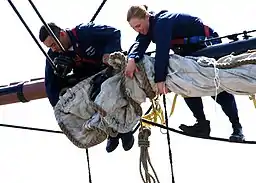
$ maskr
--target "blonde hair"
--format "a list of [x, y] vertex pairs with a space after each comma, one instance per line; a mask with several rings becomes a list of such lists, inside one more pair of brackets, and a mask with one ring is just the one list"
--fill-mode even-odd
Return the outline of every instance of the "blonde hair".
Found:
[[138, 6], [138, 5], [136, 6], [131, 6], [128, 11], [127, 14], [127, 19], [128, 23], [132, 18], [144, 19], [146, 16], [147, 15], [149, 14], [147, 10], [148, 10], [148, 6], [146, 5], [142, 5]]

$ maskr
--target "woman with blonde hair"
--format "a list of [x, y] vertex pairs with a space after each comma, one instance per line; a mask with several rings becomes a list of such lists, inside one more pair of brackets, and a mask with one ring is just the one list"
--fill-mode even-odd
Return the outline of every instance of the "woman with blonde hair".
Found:
[[[180, 13], [173, 13], [166, 10], [163, 10], [157, 13], [152, 13], [148, 11], [148, 8], [145, 4], [140, 6], [131, 6], [127, 13], [127, 21], [134, 30], [139, 33], [134, 44], [131, 46], [128, 57], [128, 63], [125, 72], [126, 76], [132, 78], [135, 71], [137, 72], [136, 63], [142, 59], [151, 41], [156, 44], [155, 63], [155, 80], [159, 93], [163, 94], [168, 92], [165, 83], [169, 59], [169, 53], [171, 49], [177, 54], [184, 56], [188, 56], [192, 53], [207, 46], [203, 41], [208, 38], [214, 37], [218, 37], [218, 34], [211, 28], [203, 24], [202, 20], [199, 18], [188, 14]], [[183, 124], [179, 128], [190, 135], [199, 136], [210, 136], [210, 121], [207, 121], [204, 113], [202, 99], [198, 97], [183, 98], [198, 122], [192, 126], [188, 126]], [[239, 121], [237, 108], [234, 96], [224, 91], [217, 95], [217, 103], [221, 105], [223, 111], [228, 116], [233, 128], [233, 132], [230, 137], [231, 141], [244, 141], [244, 136], [242, 132], [242, 127]], [[215, 41], [208, 41], [207, 44], [214, 44], [221, 43], [221, 39], [215, 39]]]

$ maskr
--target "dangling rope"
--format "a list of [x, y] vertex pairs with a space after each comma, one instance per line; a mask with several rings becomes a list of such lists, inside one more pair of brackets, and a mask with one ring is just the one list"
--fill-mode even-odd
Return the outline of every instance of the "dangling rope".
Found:
[[[172, 153], [170, 143], [170, 137], [169, 130], [167, 130], [166, 136], [167, 134], [167, 139], [169, 151], [169, 157], [171, 169], [172, 183], [175, 183], [174, 174], [173, 168]], [[166, 103], [166, 97], [167, 96], [163, 95], [163, 100], [165, 115], [165, 123], [167, 128], [169, 127], [168, 120], [167, 108]]]
[[[150, 144], [149, 139], [148, 139], [151, 134], [150, 128], [147, 126], [145, 126], [143, 122], [145, 119], [142, 118], [141, 121], [141, 126], [138, 137], [138, 144], [141, 150], [140, 155], [140, 172], [142, 179], [144, 183], [151, 183], [153, 180], [153, 183], [158, 183], [160, 182], [152, 164], [150, 158], [148, 150]], [[169, 153], [169, 157], [171, 169], [172, 183], [175, 183], [174, 172], [173, 168], [172, 153], [170, 143], [170, 137], [169, 130], [167, 130], [167, 134], [166, 132], [168, 145]], [[163, 100], [165, 115], [165, 122], [166, 128], [169, 128], [168, 119], [167, 109], [166, 102], [166, 98], [164, 94], [163, 96]], [[154, 176], [149, 173], [149, 169], [148, 165], [149, 165], [153, 172]], [[145, 172], [143, 177], [142, 169], [142, 165]]]
[[[144, 183], [151, 183], [152, 180], [153, 182], [154, 183], [160, 183], [160, 182], [157, 175], [151, 162], [150, 157], [148, 150], [150, 144], [149, 139], [148, 139], [151, 134], [150, 128], [146, 127], [142, 125], [139, 131], [138, 140], [138, 144], [140, 148], [140, 163], [139, 161], [140, 167], [140, 174], [142, 179]], [[150, 166], [153, 172], [154, 176], [153, 177], [150, 173], [149, 174], [148, 165]], [[143, 177], [142, 166], [144, 170], [145, 171]]]
[[88, 173], [89, 179], [89, 183], [92, 183], [91, 172], [90, 163], [89, 156], [89, 152], [87, 148], [86, 149], [87, 162], [88, 168]]

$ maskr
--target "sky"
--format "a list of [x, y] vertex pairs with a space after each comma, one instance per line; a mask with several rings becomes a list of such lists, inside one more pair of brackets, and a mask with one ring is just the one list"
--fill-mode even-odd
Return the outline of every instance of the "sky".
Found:
[[[85, 150], [75, 147], [64, 135], [7, 128], [0, 127], [0, 183], [34, 183], [59, 182], [63, 183], [76, 182], [88, 182], [88, 174]], [[256, 145], [236, 144], [198, 139], [179, 135], [171, 132], [171, 145], [173, 156], [173, 164], [176, 183], [224, 183], [228, 182], [237, 183], [255, 183]], [[255, 8], [256, 2], [252, 0], [246, 0], [233, 2], [217, 0], [213, 1], [205, 0], [184, 0], [174, 1], [160, 0], [156, 1], [148, 0], [131, 0], [127, 1], [113, 0], [108, 0], [102, 11], [96, 19], [95, 23], [112, 25], [122, 30], [122, 46], [126, 51], [134, 41], [136, 34], [129, 26], [126, 21], [126, 12], [130, 5], [137, 4], [147, 4], [150, 10], [157, 11], [165, 9], [175, 12], [183, 12], [198, 16], [208, 25], [212, 26], [221, 36], [247, 30], [256, 29], [256, 24], [253, 19], [256, 15]], [[14, 12], [6, 0], [0, 1], [1, 41], [0, 48], [1, 52], [0, 85], [8, 84], [12, 82], [28, 80], [33, 78], [44, 77], [44, 70], [45, 60], [44, 56]], [[142, 182], [139, 172], [139, 160], [140, 150], [137, 144], [137, 133], [135, 133], [136, 140], [133, 149], [125, 153], [121, 145], [112, 153], [108, 154], [105, 150], [106, 142], [89, 149], [92, 178], [93, 183], [109, 182], [118, 183]], [[44, 18], [46, 22], [54, 22], [64, 28], [71, 28], [81, 23], [85, 23], [89, 21], [100, 4], [100, 0], [89, 1], [79, 0], [33, 0], [34, 3]], [[45, 129], [60, 130], [54, 117], [53, 111], [47, 99], [40, 99], [25, 104], [21, 103], [0, 106], [0, 123], [19, 125]], [[153, 126], [149, 151], [152, 161], [161, 183], [171, 183], [171, 175], [166, 137], [159, 129]], [[228, 138], [232, 131], [230, 123], [219, 107], [210, 97], [203, 97], [206, 116], [211, 122], [212, 136]], [[255, 108], [247, 96], [236, 96], [240, 119], [247, 140], [256, 140]], [[12, 0], [37, 38], [38, 30], [42, 24], [30, 5], [27, 1]], [[180, 123], [191, 124], [195, 122], [192, 114], [186, 106], [184, 100], [179, 96], [173, 116], [169, 120], [170, 126], [177, 129]], [[170, 94], [168, 98], [169, 110], [174, 95]], [[149, 104], [144, 103], [142, 108], [146, 111]], [[154, 50], [154, 44], [149, 48]]]

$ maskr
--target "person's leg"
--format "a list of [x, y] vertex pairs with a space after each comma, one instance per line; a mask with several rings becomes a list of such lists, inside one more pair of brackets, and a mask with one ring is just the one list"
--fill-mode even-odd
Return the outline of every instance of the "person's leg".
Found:
[[119, 134], [117, 137], [113, 137], [109, 136], [107, 142], [106, 151], [109, 153], [113, 151], [118, 147], [119, 141]]
[[179, 128], [184, 132], [190, 135], [195, 136], [202, 136], [206, 137], [210, 135], [210, 123], [207, 119], [206, 121], [205, 115], [203, 110], [203, 106], [202, 99], [199, 97], [191, 97], [187, 98], [184, 98], [185, 101], [188, 107], [189, 107], [197, 121], [197, 123], [192, 126], [188, 126], [184, 124], [181, 124]]
[[[220, 93], [217, 96], [216, 102], [222, 107], [223, 112], [227, 115], [229, 119], [232, 124], [233, 132], [230, 137], [230, 140], [233, 141], [242, 141], [244, 140], [244, 136], [242, 131], [242, 127], [239, 121], [237, 106], [236, 104], [235, 97], [231, 94], [225, 91]], [[216, 97], [212, 96], [213, 99], [216, 99], [214, 98]]]
[[133, 132], [131, 131], [127, 133], [119, 133], [119, 137], [121, 138], [122, 142], [123, 149], [126, 151], [130, 150], [133, 146], [134, 144], [134, 139]]

